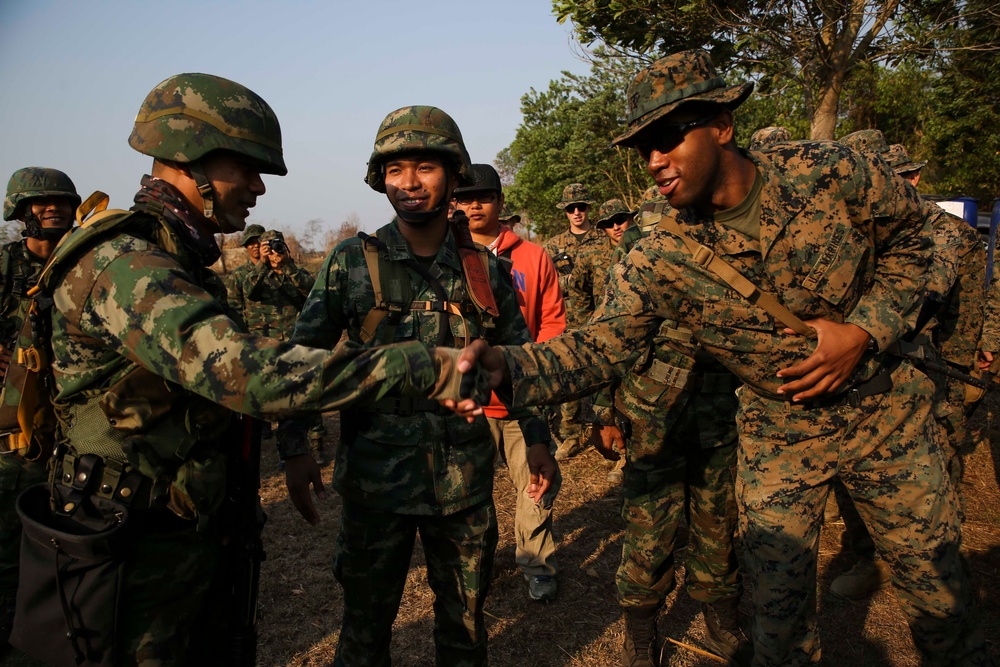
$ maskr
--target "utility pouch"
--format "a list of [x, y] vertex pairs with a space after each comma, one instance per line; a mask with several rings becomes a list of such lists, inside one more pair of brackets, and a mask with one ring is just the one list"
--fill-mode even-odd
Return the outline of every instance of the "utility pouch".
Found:
[[53, 665], [85, 664], [111, 667], [114, 663], [119, 601], [124, 580], [124, 561], [128, 545], [127, 508], [118, 502], [92, 494], [71, 500], [74, 488], [56, 484], [55, 489], [46, 483], [30, 487], [18, 497], [16, 508], [23, 525], [20, 559], [20, 574], [11, 644], [32, 657]]

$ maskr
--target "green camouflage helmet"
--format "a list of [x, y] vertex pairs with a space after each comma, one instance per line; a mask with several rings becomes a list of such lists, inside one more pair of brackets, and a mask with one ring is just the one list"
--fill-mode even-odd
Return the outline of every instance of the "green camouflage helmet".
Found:
[[137, 115], [129, 143], [137, 151], [155, 158], [183, 163], [195, 162], [215, 150], [228, 150], [253, 160], [261, 173], [285, 175], [287, 170], [283, 157], [280, 126], [274, 111], [260, 96], [238, 83], [216, 76], [198, 73], [184, 73], [165, 79], [148, 94]]
[[774, 144], [790, 141], [791, 137], [787, 128], [779, 126], [772, 126], [763, 128], [758, 130], [752, 135], [749, 146], [749, 150], [754, 151], [760, 150], [765, 147]]
[[890, 146], [883, 156], [886, 161], [896, 174], [904, 174], [922, 169], [928, 163], [925, 161], [913, 161], [908, 155], [904, 146], [900, 144], [895, 144]]
[[718, 104], [734, 110], [747, 99], [753, 90], [754, 84], [749, 82], [728, 86], [724, 79], [718, 75], [708, 54], [701, 50], [687, 50], [664, 57], [640, 71], [628, 87], [626, 114], [628, 130], [613, 140], [612, 145], [632, 145], [639, 133], [684, 104], [695, 102]]
[[447, 159], [458, 172], [460, 185], [472, 185], [474, 181], [471, 159], [466, 149], [459, 127], [449, 115], [437, 107], [416, 105], [403, 107], [387, 115], [380, 125], [368, 163], [368, 169], [365, 182], [374, 190], [385, 194], [384, 164], [392, 156], [408, 153], [436, 153]]
[[556, 205], [557, 208], [564, 209], [571, 204], [586, 204], [590, 206], [594, 205], [594, 201], [590, 199], [588, 189], [583, 185], [579, 183], [573, 183], [566, 186], [563, 191], [561, 200]]
[[596, 223], [598, 227], [609, 227], [613, 226], [615, 219], [621, 217], [630, 217], [633, 213], [621, 199], [612, 199], [605, 202], [600, 206]]
[[9, 221], [23, 218], [23, 203], [33, 198], [53, 196], [65, 197], [72, 200], [74, 210], [80, 205], [81, 201], [74, 184], [68, 175], [61, 171], [55, 169], [38, 167], [27, 167], [15, 171], [8, 182], [4, 204], [3, 219]]
[[282, 243], [286, 243], [282, 232], [277, 230], [269, 230], [260, 235], [260, 241], [262, 245], [276, 240]]
[[839, 143], [848, 147], [857, 152], [867, 154], [882, 155], [888, 151], [888, 146], [883, 134], [881, 131], [873, 129], [866, 129], [853, 132], [844, 136], [839, 139]]
[[252, 224], [247, 226], [242, 235], [241, 240], [241, 246], [245, 247], [254, 240], [258, 240], [265, 231], [262, 225], [256, 224]]

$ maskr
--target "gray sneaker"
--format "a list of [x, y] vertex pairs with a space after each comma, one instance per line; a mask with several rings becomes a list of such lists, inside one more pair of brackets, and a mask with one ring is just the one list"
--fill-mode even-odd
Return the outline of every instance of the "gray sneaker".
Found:
[[558, 586], [556, 578], [550, 575], [535, 575], [523, 574], [528, 586], [528, 593], [530, 598], [535, 601], [543, 602], [547, 602], [555, 599], [558, 590]]
[[861, 599], [867, 597], [882, 587], [889, 579], [888, 571], [883, 562], [866, 559], [862, 559], [857, 561], [851, 569], [834, 579], [830, 586], [830, 591], [839, 596], [851, 599]]

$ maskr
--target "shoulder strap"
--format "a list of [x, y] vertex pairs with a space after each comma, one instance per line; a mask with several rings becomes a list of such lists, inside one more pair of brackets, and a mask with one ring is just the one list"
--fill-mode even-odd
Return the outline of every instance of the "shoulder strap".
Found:
[[360, 231], [358, 235], [362, 240], [365, 259], [375, 298], [375, 307], [368, 312], [362, 324], [360, 336], [363, 343], [367, 343], [372, 340], [379, 325], [388, 314], [388, 309], [383, 307], [384, 302], [381, 285], [379, 266], [379, 251], [385, 247], [378, 239]]
[[469, 229], [467, 217], [455, 215], [452, 220], [452, 228], [468, 287], [468, 293], [479, 310], [485, 312], [495, 318], [499, 316], [499, 311], [489, 279], [488, 265], [488, 251], [482, 251], [475, 246]]
[[753, 304], [758, 305], [785, 325], [800, 334], [809, 338], [816, 338], [816, 332], [781, 303], [775, 295], [761, 290], [729, 264], [717, 256], [711, 249], [698, 243], [683, 233], [674, 215], [663, 214], [657, 224], [660, 228], [681, 239], [694, 261], [717, 275], [733, 289]]

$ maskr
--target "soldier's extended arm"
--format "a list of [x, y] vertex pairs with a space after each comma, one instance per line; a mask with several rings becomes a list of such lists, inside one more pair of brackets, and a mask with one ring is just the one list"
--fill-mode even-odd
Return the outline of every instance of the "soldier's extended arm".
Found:
[[[80, 322], [85, 332], [160, 376], [235, 411], [267, 419], [296, 414], [337, 409], [356, 402], [373, 402], [389, 394], [428, 395], [436, 390], [440, 368], [433, 351], [419, 343], [409, 343], [368, 350], [346, 343], [331, 350], [313, 349], [240, 333], [213, 297], [189, 280], [167, 254], [145, 253], [138, 261], [129, 253], [114, 259], [100, 274], [89, 294], [81, 296], [71, 289], [56, 289], [57, 310]], [[72, 367], [56, 368], [61, 393], [76, 392]], [[60, 359], [73, 359], [71, 350], [56, 350]], [[148, 294], [148, 300], [136, 299], [136, 294]], [[93, 378], [81, 377], [84, 384]]]

